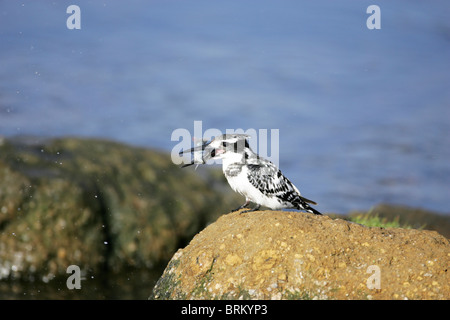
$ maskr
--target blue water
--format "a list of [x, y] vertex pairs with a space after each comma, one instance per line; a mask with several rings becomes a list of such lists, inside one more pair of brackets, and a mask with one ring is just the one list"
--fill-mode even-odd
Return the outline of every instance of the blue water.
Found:
[[[8, 137], [18, 135], [103, 137], [141, 146], [159, 148], [170, 152], [177, 142], [171, 141], [171, 133], [179, 127], [193, 131], [195, 119], [203, 121], [203, 129], [279, 129], [279, 161], [282, 171], [295, 183], [305, 196], [319, 202], [319, 211], [344, 213], [354, 209], [368, 209], [381, 201], [431, 209], [450, 214], [450, 2], [446, 1], [278, 1], [0, 1], [0, 135]], [[366, 27], [367, 7], [376, 3], [381, 9], [381, 30], [370, 30]], [[75, 3], [81, 8], [81, 30], [68, 30], [66, 7]]]

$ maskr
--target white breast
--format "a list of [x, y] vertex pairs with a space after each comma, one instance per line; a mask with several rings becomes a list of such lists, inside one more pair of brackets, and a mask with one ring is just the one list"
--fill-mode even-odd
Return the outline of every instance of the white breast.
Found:
[[[240, 173], [234, 176], [226, 176], [228, 182], [232, 189], [237, 192], [246, 197], [246, 199], [252, 202], [269, 208], [274, 209], [288, 208], [290, 204], [285, 203], [281, 203], [276, 197], [268, 196], [264, 194], [250, 183], [247, 177], [248, 171], [247, 167], [244, 165]], [[225, 172], [226, 165], [225, 161], [223, 167]]]

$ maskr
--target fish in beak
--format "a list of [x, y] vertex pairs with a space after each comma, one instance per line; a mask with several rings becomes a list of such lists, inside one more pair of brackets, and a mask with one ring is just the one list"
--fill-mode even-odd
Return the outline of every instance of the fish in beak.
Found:
[[[212, 141], [205, 140], [201, 139], [193, 138], [194, 142], [196, 145], [195, 147], [190, 149], [179, 152], [180, 156], [187, 153], [192, 153], [193, 155], [193, 159], [192, 157], [191, 162], [183, 165], [180, 167], [182, 168], [196, 164], [195, 170], [198, 166], [200, 164], [205, 164], [207, 160], [211, 159], [214, 156], [211, 156], [211, 151], [212, 147], [208, 148], [209, 145]], [[205, 152], [203, 151], [208, 150]]]
[[190, 163], [182, 165], [182, 168], [195, 164], [205, 164], [209, 160], [220, 156], [226, 152], [232, 150], [237, 147], [236, 143], [240, 141], [247, 146], [247, 141], [245, 140], [251, 137], [244, 134], [225, 134], [218, 136], [209, 141], [206, 141], [198, 139], [193, 140], [200, 140], [196, 142], [197, 146], [193, 148], [179, 152], [179, 156], [186, 153], [193, 153], [193, 158]]

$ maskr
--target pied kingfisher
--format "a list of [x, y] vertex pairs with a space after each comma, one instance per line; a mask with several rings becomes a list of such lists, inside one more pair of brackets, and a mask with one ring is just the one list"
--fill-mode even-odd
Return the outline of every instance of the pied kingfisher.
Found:
[[222, 159], [223, 172], [229, 184], [233, 190], [245, 196], [246, 200], [244, 204], [232, 211], [236, 211], [245, 208], [252, 202], [257, 205], [253, 208], [240, 213], [255, 211], [264, 206], [273, 209], [293, 208], [320, 215], [321, 213], [310, 206], [310, 204], [316, 205], [317, 203], [301, 196], [299, 190], [282, 173], [272, 162], [261, 157], [252, 151], [248, 142], [249, 135], [243, 134], [223, 134], [200, 146], [180, 152], [180, 155], [189, 152], [194, 153], [194, 159], [189, 163], [182, 166], [184, 167], [198, 163], [198, 153], [202, 153], [202, 155], [200, 163], [205, 163], [210, 159]]

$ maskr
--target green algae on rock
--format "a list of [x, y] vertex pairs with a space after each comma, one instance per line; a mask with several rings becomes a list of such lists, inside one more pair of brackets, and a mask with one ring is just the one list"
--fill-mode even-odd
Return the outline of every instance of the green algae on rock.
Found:
[[[211, 183], [211, 171], [204, 170], [202, 177], [187, 170], [182, 170], [172, 163], [169, 155], [165, 153], [102, 140], [70, 138], [46, 140], [35, 138], [20, 139], [5, 139], [0, 147], [0, 278], [29, 279], [39, 277], [45, 280], [57, 275], [66, 275], [66, 268], [74, 263], [86, 272], [117, 271], [124, 267], [151, 267], [167, 262], [175, 251], [203, 227], [236, 202], [234, 197], [225, 195], [217, 190], [218, 186]], [[210, 214], [212, 205], [216, 213]]]

